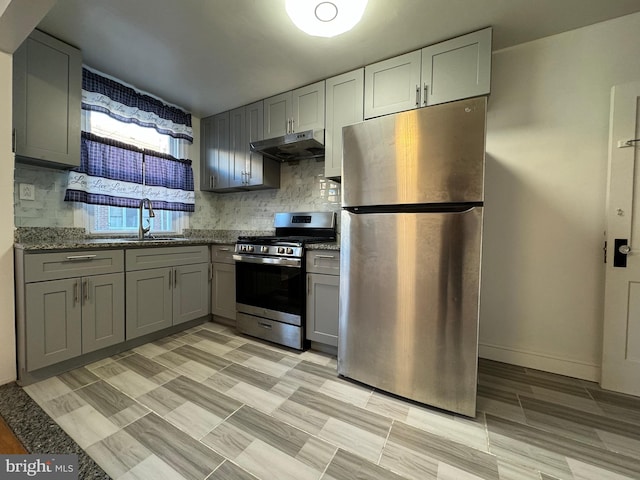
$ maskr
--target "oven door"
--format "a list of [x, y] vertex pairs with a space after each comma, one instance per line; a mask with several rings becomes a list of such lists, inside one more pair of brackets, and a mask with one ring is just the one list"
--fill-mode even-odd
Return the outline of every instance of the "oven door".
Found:
[[301, 326], [305, 307], [304, 272], [301, 259], [265, 257], [235, 254], [234, 258], [236, 262], [236, 307], [238, 312], [270, 319], [294, 325]]

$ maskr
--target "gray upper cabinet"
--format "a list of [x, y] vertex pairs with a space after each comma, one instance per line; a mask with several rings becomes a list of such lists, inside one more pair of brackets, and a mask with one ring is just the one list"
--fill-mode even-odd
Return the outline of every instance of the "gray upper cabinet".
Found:
[[422, 105], [427, 106], [490, 93], [492, 28], [488, 28], [459, 37], [431, 46], [422, 49]]
[[364, 121], [363, 107], [364, 85], [364, 69], [362, 68], [326, 80], [326, 116], [325, 145], [325, 178], [335, 178], [341, 176], [342, 160], [342, 127]]
[[296, 132], [300, 132], [313, 129], [325, 129], [325, 82], [321, 81], [304, 87], [268, 98], [264, 100], [264, 138], [268, 139]]
[[80, 130], [82, 66], [81, 51], [39, 31], [35, 30], [16, 51], [13, 56], [13, 107], [14, 149], [17, 160], [52, 167], [74, 167], [80, 165]]
[[228, 189], [230, 184], [230, 177], [229, 173], [230, 165], [230, 115], [228, 111], [203, 119], [201, 123], [201, 180], [200, 182], [202, 191], [215, 191]]
[[420, 106], [419, 92], [421, 68], [421, 51], [415, 51], [376, 63], [365, 67], [365, 94], [364, 115], [366, 119], [412, 109]]
[[490, 93], [491, 47], [492, 28], [481, 30], [412, 52], [376, 63], [365, 67], [365, 96], [364, 117], [369, 118]]
[[250, 105], [244, 106], [203, 119], [201, 125], [201, 161], [202, 165], [201, 190], [224, 193], [245, 190], [280, 188], [280, 163], [250, 151], [249, 142], [262, 139], [264, 128], [263, 102], [259, 101]]

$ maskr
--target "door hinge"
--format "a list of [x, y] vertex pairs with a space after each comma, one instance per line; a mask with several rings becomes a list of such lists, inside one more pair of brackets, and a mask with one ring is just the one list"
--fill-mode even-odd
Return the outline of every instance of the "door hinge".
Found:
[[16, 130], [14, 127], [12, 130], [12, 152], [15, 153], [16, 151]]
[[607, 262], [607, 242], [605, 239], [603, 248], [604, 260], [603, 258], [605, 265]]

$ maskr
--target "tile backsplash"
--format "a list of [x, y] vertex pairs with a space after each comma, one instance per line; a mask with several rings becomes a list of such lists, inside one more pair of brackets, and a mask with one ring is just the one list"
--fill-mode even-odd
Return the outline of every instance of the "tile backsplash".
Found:
[[[340, 184], [324, 177], [324, 161], [304, 160], [297, 163], [285, 163], [281, 165], [281, 188], [276, 190], [268, 190], [241, 192], [222, 194], [196, 191], [196, 211], [190, 216], [190, 229], [223, 230], [268, 230], [273, 228], [273, 213], [280, 211], [339, 211], [341, 202]], [[74, 227], [73, 204], [64, 201], [67, 178], [67, 171], [45, 168], [15, 163], [14, 204], [15, 227]], [[20, 199], [20, 184], [33, 185], [34, 200]]]

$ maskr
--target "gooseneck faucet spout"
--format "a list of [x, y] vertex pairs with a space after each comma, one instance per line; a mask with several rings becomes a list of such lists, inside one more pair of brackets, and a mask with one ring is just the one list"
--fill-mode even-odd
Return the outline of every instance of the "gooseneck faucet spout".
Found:
[[151, 201], [147, 198], [140, 199], [139, 208], [139, 222], [138, 239], [143, 240], [146, 233], [150, 231], [150, 221], [147, 227], [143, 227], [143, 211], [145, 202], [147, 203], [147, 207], [149, 211], [149, 217], [151, 218], [156, 216], [153, 210]]

